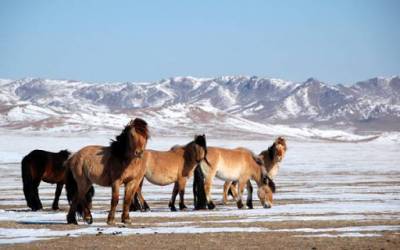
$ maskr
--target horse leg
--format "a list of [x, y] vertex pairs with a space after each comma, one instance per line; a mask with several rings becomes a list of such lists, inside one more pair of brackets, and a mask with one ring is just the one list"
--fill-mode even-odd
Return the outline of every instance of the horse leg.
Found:
[[230, 190], [232, 183], [232, 181], [225, 181], [223, 189], [223, 204], [226, 205], [227, 205], [228, 201], [228, 193]]
[[176, 196], [177, 196], [179, 187], [178, 182], [175, 182], [172, 194], [171, 199], [169, 203], [169, 207], [171, 211], [177, 211], [176, 206], [175, 208], [175, 204]]
[[184, 210], [187, 209], [186, 205], [184, 203], [184, 196], [186, 184], [187, 179], [185, 178], [180, 178], [182, 179], [178, 181], [179, 189], [180, 202], [179, 205], [180, 210]]
[[148, 204], [145, 199], [144, 199], [142, 191], [141, 193], [141, 188], [140, 186], [140, 191], [137, 192], [137, 197], [140, 202], [141, 206], [141, 208], [140, 208], [142, 212], [145, 212], [150, 211], [150, 208]]
[[33, 190], [32, 205], [32, 210], [35, 211], [42, 209], [43, 207], [39, 197], [38, 187], [39, 187], [41, 180], [39, 179], [33, 181]]
[[246, 204], [249, 209], [253, 209], [252, 196], [253, 192], [253, 188], [251, 183], [249, 179], [246, 185], [247, 191], [247, 199]]
[[69, 211], [67, 215], [67, 223], [70, 224], [78, 224], [76, 219], [76, 215], [77, 207], [79, 202], [79, 198], [78, 195], [75, 195], [72, 200]]
[[142, 208], [141, 204], [139, 200], [139, 194], [141, 191], [139, 190], [133, 197], [132, 202], [130, 206], [130, 211], [135, 211], [142, 210]]
[[136, 193], [137, 192], [140, 184], [134, 180], [125, 184], [125, 190], [123, 206], [123, 212], [121, 218], [121, 222], [126, 224], [130, 224], [131, 222], [131, 220], [129, 216], [129, 209], [132, 202], [132, 198], [135, 192]]
[[150, 211], [150, 208], [148, 204], [144, 198], [141, 189], [142, 191], [143, 180], [142, 180], [139, 187], [138, 186], [138, 190], [135, 194], [132, 203], [130, 207], [130, 211], [135, 211], [140, 210], [141, 212], [145, 212]]
[[212, 182], [214, 175], [210, 175], [212, 174], [208, 175], [207, 175], [205, 179], [205, 191], [207, 199], [207, 208], [211, 210], [215, 208], [215, 205], [212, 200], [211, 196], [211, 192]]
[[59, 208], [59, 204], [58, 206], [59, 201], [59, 197], [60, 197], [62, 190], [64, 184], [62, 183], [57, 183], [56, 192], [55, 191], [55, 196], [52, 206], [53, 211], [54, 210], [58, 210]]
[[81, 193], [82, 201], [83, 213], [83, 217], [84, 221], [88, 224], [92, 224], [93, 222], [93, 218], [90, 210], [92, 205], [91, 202], [91, 198], [89, 202], [87, 196], [90, 189], [93, 188], [91, 184], [89, 185], [88, 183], [87, 187], [84, 192]]
[[244, 208], [243, 207], [242, 196], [244, 188], [247, 182], [247, 180], [241, 179], [240, 179], [238, 183], [238, 189], [237, 206], [240, 209]]
[[108, 225], [114, 225], [115, 223], [115, 214], [116, 208], [118, 204], [119, 198], [119, 192], [120, 182], [117, 180], [112, 183], [112, 194], [110, 211], [109, 212], [107, 222]]

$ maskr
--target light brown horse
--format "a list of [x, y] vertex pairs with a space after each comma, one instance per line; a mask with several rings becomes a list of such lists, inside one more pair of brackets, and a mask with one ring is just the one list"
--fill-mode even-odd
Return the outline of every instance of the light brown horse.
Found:
[[[145, 150], [142, 163], [146, 169], [145, 177], [150, 183], [161, 186], [168, 185], [175, 182], [169, 206], [172, 211], [176, 211], [175, 202], [178, 192], [180, 197], [179, 207], [181, 211], [187, 208], [184, 202], [184, 194], [187, 181], [193, 174], [194, 170], [199, 163], [204, 160], [206, 161], [207, 151], [206, 140], [205, 135], [196, 135], [193, 141], [184, 146], [174, 146], [168, 151]], [[144, 209], [148, 209], [148, 206], [144, 199], [141, 190], [137, 193], [139, 201], [134, 202], [140, 202]], [[137, 207], [137, 204], [133, 204], [133, 207]]]
[[265, 168], [260, 165], [256, 156], [254, 156], [252, 152], [244, 148], [230, 149], [215, 147], [207, 147], [208, 152], [207, 156], [210, 164], [201, 163], [201, 169], [204, 174], [204, 186], [208, 208], [212, 210], [215, 206], [211, 197], [211, 189], [213, 180], [215, 176], [223, 180], [238, 181], [239, 189], [239, 193], [237, 199], [237, 204], [238, 208], [243, 208], [242, 195], [244, 187], [249, 180], [253, 180], [257, 183], [259, 191], [258, 193], [261, 203], [266, 207], [268, 203], [268, 198], [272, 196], [272, 191], [270, 187], [269, 180]]
[[[286, 141], [283, 137], [278, 137], [274, 142], [268, 149], [261, 152], [258, 156], [260, 162], [265, 168], [267, 172], [268, 177], [272, 180], [274, 179], [278, 172], [280, 167], [280, 163], [283, 159], [285, 155], [287, 150], [287, 146]], [[238, 181], [226, 181], [224, 185], [223, 198], [223, 203], [227, 205], [228, 198], [228, 194], [232, 195], [235, 201], [238, 195]], [[250, 182], [248, 182], [247, 185], [248, 194], [247, 205], [250, 208], [252, 208], [252, 186]], [[272, 207], [272, 201], [270, 205]]]
[[110, 147], [96, 146], [88, 146], [83, 148], [73, 155], [67, 162], [68, 169], [66, 185], [68, 198], [70, 202], [70, 209], [67, 218], [67, 222], [77, 224], [76, 217], [76, 212], [83, 214], [79, 207], [84, 210], [84, 219], [88, 224], [92, 223], [92, 217], [89, 210], [91, 205], [87, 197], [85, 197], [93, 183], [103, 186], [112, 186], [112, 191], [111, 208], [108, 215], [107, 223], [112, 224], [116, 223], [114, 217], [119, 198], [119, 189], [121, 184], [125, 184], [125, 192], [122, 216], [122, 223], [130, 223], [129, 212], [129, 207], [133, 196], [137, 191], [145, 173], [145, 167], [141, 161], [149, 136], [147, 124], [144, 120], [137, 118], [127, 125], [119, 136], [117, 136], [115, 141], [112, 141]]

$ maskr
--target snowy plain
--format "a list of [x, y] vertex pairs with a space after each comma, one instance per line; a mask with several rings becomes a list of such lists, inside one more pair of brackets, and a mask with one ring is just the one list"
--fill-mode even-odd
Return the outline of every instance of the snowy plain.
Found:
[[[400, 232], [400, 144], [377, 141], [357, 143], [339, 143], [335, 142], [288, 140], [288, 151], [276, 180], [277, 192], [274, 196], [275, 204], [271, 209], [263, 209], [255, 196], [255, 210], [238, 210], [233, 202], [227, 205], [218, 205], [214, 211], [192, 211], [176, 212], [170, 212], [167, 205], [172, 191], [172, 185], [161, 187], [144, 182], [143, 192], [153, 211], [145, 213], [132, 212], [133, 226], [123, 227], [121, 223], [111, 227], [105, 224], [110, 198], [111, 189], [97, 186], [93, 204], [94, 223], [89, 226], [80, 221], [79, 228], [62, 230], [50, 226], [66, 224], [66, 212], [68, 207], [63, 190], [60, 202], [61, 211], [49, 211], [56, 186], [42, 182], [39, 191], [45, 210], [33, 213], [27, 209], [22, 191], [22, 183], [20, 175], [20, 162], [22, 157], [34, 149], [57, 151], [64, 149], [75, 151], [86, 145], [107, 145], [115, 135], [109, 133], [61, 135], [8, 132], [0, 131], [0, 222], [13, 222], [18, 227], [0, 227], [0, 244], [24, 243], [61, 237], [78, 237], [84, 235], [110, 234], [119, 235], [165, 233], [253, 232], [293, 232], [295, 237], [380, 237], [386, 232]], [[299, 226], [295, 228], [269, 228], [259, 223], [292, 222], [313, 221], [319, 222], [330, 221], [368, 222], [369, 225], [317, 228], [306, 228]], [[229, 148], [246, 147], [257, 153], [267, 148], [272, 144], [272, 140], [252, 140], [218, 139], [208, 138], [208, 146], [220, 146]], [[177, 144], [185, 144], [193, 139], [189, 137], [154, 137], [149, 141], [148, 148], [160, 150], [166, 150]], [[218, 203], [222, 198], [222, 181], [216, 180], [213, 189], [213, 198]], [[164, 218], [158, 223], [137, 223], [134, 218]], [[191, 182], [189, 180], [185, 197], [189, 205], [192, 199]], [[38, 229], [37, 225], [46, 226]], [[392, 224], [397, 221], [397, 225]]]

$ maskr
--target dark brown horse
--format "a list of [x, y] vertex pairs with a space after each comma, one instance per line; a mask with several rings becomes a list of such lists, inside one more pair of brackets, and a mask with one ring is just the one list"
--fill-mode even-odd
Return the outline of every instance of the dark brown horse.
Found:
[[38, 188], [42, 180], [47, 183], [53, 184], [57, 184], [54, 201], [53, 200], [52, 209], [55, 210], [59, 209], [58, 202], [64, 183], [65, 168], [62, 164], [66, 161], [70, 154], [70, 152], [66, 150], [61, 150], [60, 152], [56, 153], [40, 150], [34, 150], [24, 157], [21, 163], [23, 186], [24, 195], [28, 206], [34, 211], [38, 210], [43, 208], [39, 197]]
[[115, 141], [112, 141], [110, 147], [96, 146], [88, 146], [83, 148], [73, 155], [67, 162], [68, 169], [66, 186], [68, 199], [70, 203], [70, 209], [67, 218], [67, 222], [77, 224], [76, 217], [76, 212], [84, 216], [84, 220], [88, 223], [92, 223], [92, 217], [90, 212], [91, 202], [88, 198], [88, 194], [93, 183], [103, 186], [112, 186], [112, 191], [111, 208], [108, 215], [107, 224], [115, 224], [115, 213], [119, 198], [119, 193], [120, 185], [124, 183], [125, 191], [122, 218], [122, 223], [130, 223], [129, 212], [129, 207], [132, 201], [132, 197], [137, 191], [145, 173], [145, 168], [141, 161], [149, 136], [147, 124], [144, 120], [137, 118], [126, 125], [121, 134], [117, 136]]

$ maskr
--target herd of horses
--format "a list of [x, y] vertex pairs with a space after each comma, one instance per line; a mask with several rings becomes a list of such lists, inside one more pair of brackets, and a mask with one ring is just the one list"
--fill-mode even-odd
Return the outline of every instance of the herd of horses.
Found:
[[228, 149], [219, 147], [208, 147], [205, 135], [196, 135], [193, 140], [183, 146], [175, 146], [167, 151], [159, 151], [146, 149], [147, 142], [150, 136], [147, 123], [143, 119], [137, 118], [128, 123], [121, 132], [107, 147], [94, 145], [87, 146], [72, 154], [66, 150], [56, 153], [39, 150], [34, 150], [22, 159], [22, 171], [23, 189], [27, 205], [34, 211], [42, 209], [42, 205], [39, 197], [38, 188], [41, 181], [57, 185], [54, 201], [51, 207], [55, 210], [59, 208], [58, 203], [62, 189], [65, 183], [68, 202], [70, 206], [67, 216], [67, 222], [77, 224], [76, 214], [81, 216], [85, 222], [89, 224], [93, 222], [91, 211], [94, 192], [93, 184], [112, 188], [111, 206], [108, 216], [107, 223], [111, 225], [115, 223], [115, 213], [119, 198], [120, 185], [124, 185], [124, 195], [121, 222], [130, 223], [129, 211], [141, 210], [146, 212], [150, 208], [143, 195], [142, 189], [144, 178], [152, 184], [162, 186], [174, 183], [172, 195], [168, 205], [171, 211], [176, 211], [175, 200], [179, 193], [179, 210], [187, 209], [184, 200], [185, 189], [188, 179], [193, 176], [194, 209], [215, 209], [211, 194], [211, 189], [214, 177], [224, 180], [223, 201], [225, 205], [230, 194], [235, 200], [239, 209], [243, 207], [242, 197], [244, 189], [247, 188], [247, 199], [246, 204], [249, 209], [253, 208], [252, 199], [253, 188], [250, 180], [254, 180], [258, 187], [257, 194], [263, 207], [268, 209], [272, 206], [275, 184], [273, 180], [279, 169], [279, 164], [284, 157], [287, 150], [285, 138], [278, 137], [271, 146], [257, 155], [245, 148]]

